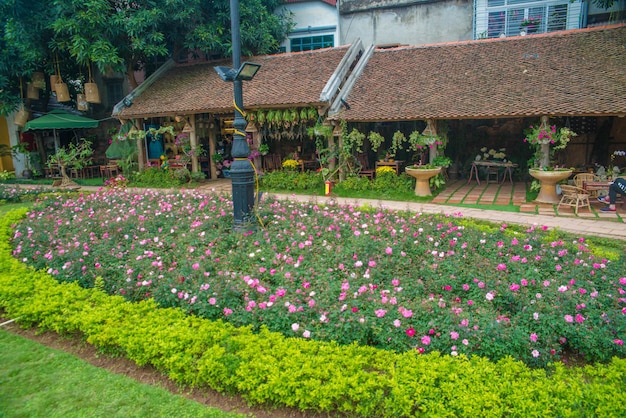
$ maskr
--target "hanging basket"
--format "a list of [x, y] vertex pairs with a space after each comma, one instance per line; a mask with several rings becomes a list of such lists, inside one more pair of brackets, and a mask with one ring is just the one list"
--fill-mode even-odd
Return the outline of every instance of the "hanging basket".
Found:
[[87, 102], [92, 103], [100, 103], [99, 91], [98, 90], [97, 84], [92, 82], [89, 82], [84, 84], [85, 94]]
[[17, 112], [14, 119], [14, 124], [21, 127], [25, 126], [25, 125], [28, 120], [29, 116], [29, 112], [25, 109], [23, 104]]
[[32, 82], [27, 84], [27, 99], [38, 100], [39, 98], [39, 90]]
[[87, 111], [88, 109], [88, 102], [86, 99], [85, 94], [77, 94], [77, 99], [76, 97], [77, 105], [77, 110], [82, 111]]
[[60, 102], [66, 102], [70, 100], [70, 97], [68, 88], [67, 84], [61, 81], [57, 83], [55, 89], [57, 97], [57, 101]]
[[32, 79], [31, 84], [36, 88], [42, 90], [40, 89], [45, 89], [46, 85], [45, 84], [44, 74], [41, 72], [34, 72], [32, 76]]
[[56, 86], [59, 81], [59, 77], [60, 76], [52, 74], [54, 75], [50, 75], [50, 81], [51, 91], [54, 92], [56, 91]]

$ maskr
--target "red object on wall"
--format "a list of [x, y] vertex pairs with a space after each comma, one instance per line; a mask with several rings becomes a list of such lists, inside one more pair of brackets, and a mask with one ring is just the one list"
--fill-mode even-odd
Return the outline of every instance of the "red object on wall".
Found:
[[28, 151], [35, 151], [36, 149], [35, 135], [31, 132], [22, 132], [20, 135], [20, 140], [28, 145], [27, 147]]

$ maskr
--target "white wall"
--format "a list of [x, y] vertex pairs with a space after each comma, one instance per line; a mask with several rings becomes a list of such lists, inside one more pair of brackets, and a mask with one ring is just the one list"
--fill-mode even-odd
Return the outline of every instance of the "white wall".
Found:
[[[295, 38], [318, 35], [323, 35], [334, 34], [335, 46], [339, 46], [339, 22], [337, 8], [318, 0], [313, 1], [298, 3], [289, 3], [285, 4], [276, 10], [275, 13], [280, 14], [283, 9], [290, 11], [294, 14], [294, 21], [297, 25], [294, 29], [294, 33], [290, 34], [288, 38]], [[290, 53], [290, 43], [287, 39], [281, 46], [285, 47], [286, 51]], [[328, 28], [333, 27], [329, 29], [320, 30], [320, 28]]]
[[340, 15], [341, 44], [352, 44], [359, 37], [365, 45], [372, 44], [378, 45], [393, 44], [419, 45], [472, 39], [473, 5], [472, 1], [464, 0], [444, 0], [432, 2], [409, 2], [405, 6], [387, 7], [377, 7], [373, 5], [373, 9], [361, 10]]

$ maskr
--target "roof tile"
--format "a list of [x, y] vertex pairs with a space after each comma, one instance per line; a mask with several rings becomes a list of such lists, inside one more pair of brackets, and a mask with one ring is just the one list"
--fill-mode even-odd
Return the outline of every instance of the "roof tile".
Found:
[[[276, 107], [280, 108], [306, 106], [320, 104], [320, 95], [327, 82], [331, 77], [348, 49], [348, 46], [303, 52], [250, 57], [245, 60], [263, 65], [252, 81], [244, 81], [244, 104], [246, 108]], [[214, 66], [223, 65], [232, 66], [232, 61], [215, 61], [196, 64], [177, 65], [172, 68], [141, 94], [134, 98], [132, 106], [121, 110], [117, 118], [131, 118], [181, 114], [208, 113], [224, 113], [233, 111], [233, 84], [223, 81], [214, 70]]]
[[530, 36], [439, 44], [383, 50], [376, 50], [347, 98], [350, 108], [334, 115], [333, 119], [343, 118], [348, 121], [414, 120], [431, 118], [456, 119], [470, 118], [474, 119], [539, 115], [605, 115], [626, 114], [626, 24], [608, 27], [558, 32]]

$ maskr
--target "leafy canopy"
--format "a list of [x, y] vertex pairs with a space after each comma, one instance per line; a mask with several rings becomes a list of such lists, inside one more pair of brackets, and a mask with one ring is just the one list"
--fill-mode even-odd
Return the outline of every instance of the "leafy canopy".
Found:
[[[64, 80], [85, 80], [86, 75], [96, 68], [101, 72], [116, 71], [125, 73], [131, 85], [136, 86], [134, 71], [144, 69], [149, 72], [170, 57], [178, 61], [187, 57], [204, 55], [209, 58], [228, 57], [231, 53], [230, 8], [228, 0], [30, 0], [4, 0], [0, 6], [0, 114], [8, 114], [20, 103], [22, 94], [34, 70], [50, 74], [60, 71]], [[290, 15], [276, 15], [272, 12], [281, 5], [280, 0], [240, 0], [241, 46], [243, 56], [278, 52], [279, 45], [293, 26]]]

